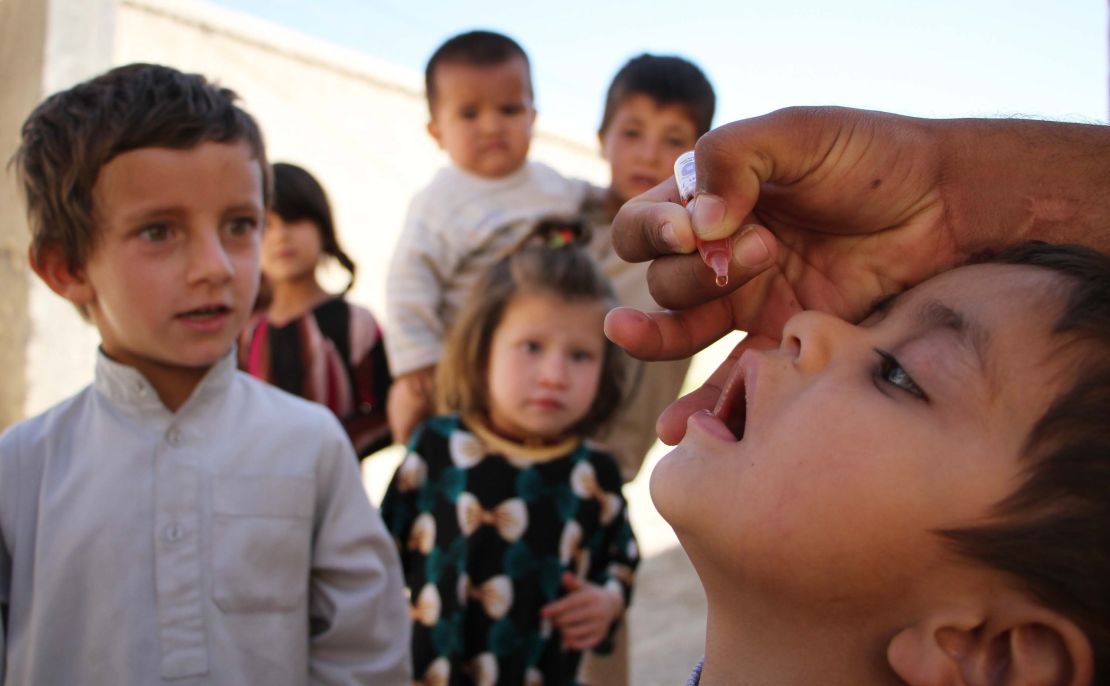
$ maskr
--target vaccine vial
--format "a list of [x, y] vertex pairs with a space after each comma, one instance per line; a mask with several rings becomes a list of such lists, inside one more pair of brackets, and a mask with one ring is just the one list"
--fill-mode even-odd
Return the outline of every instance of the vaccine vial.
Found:
[[[714, 272], [716, 284], [721, 288], [728, 284], [728, 269], [731, 258], [731, 243], [729, 238], [710, 241], [696, 239], [697, 248], [702, 259]], [[674, 173], [679, 192], [681, 204], [686, 207], [696, 192], [696, 171], [694, 151], [687, 151], [678, 157], [674, 166]]]

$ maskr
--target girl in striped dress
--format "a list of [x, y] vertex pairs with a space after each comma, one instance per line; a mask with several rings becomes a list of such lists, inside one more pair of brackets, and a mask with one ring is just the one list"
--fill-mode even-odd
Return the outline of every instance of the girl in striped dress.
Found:
[[[381, 329], [369, 310], [347, 301], [345, 294], [353, 284], [356, 266], [339, 245], [328, 200], [323, 188], [309, 172], [291, 163], [273, 164], [274, 200], [263, 235], [261, 261], [263, 282], [257, 310], [241, 336], [239, 347], [240, 369], [296, 395], [326, 405], [339, 417], [358, 455], [363, 457], [390, 444], [391, 438], [385, 414], [385, 401], [391, 381], [386, 361]], [[319, 282], [316, 268], [331, 257], [351, 275], [346, 288], [338, 295], [326, 291]]]

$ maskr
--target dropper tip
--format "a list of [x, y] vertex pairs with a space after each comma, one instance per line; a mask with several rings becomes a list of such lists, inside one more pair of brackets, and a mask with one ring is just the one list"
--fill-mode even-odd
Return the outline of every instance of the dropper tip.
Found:
[[715, 282], [718, 287], [723, 287], [727, 285], [729, 280], [728, 269], [729, 263], [729, 259], [727, 255], [720, 253], [710, 255], [711, 266], [716, 276]]

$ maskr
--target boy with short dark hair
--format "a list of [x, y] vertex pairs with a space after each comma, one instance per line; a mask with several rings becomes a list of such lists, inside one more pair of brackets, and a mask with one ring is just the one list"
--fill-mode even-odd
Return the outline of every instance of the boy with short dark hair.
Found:
[[575, 217], [588, 189], [585, 182], [566, 179], [548, 166], [527, 159], [536, 112], [528, 58], [522, 48], [509, 37], [491, 31], [471, 31], [451, 38], [436, 50], [428, 62], [425, 79], [430, 117], [428, 132], [449, 156], [451, 164], [440, 170], [428, 185], [414, 197], [392, 259], [387, 282], [387, 352], [394, 381], [388, 400], [388, 413], [395, 440], [404, 443], [413, 427], [432, 413], [432, 380], [446, 331], [480, 274], [532, 230], [538, 221], [552, 217]]
[[[599, 127], [599, 137], [603, 139], [629, 100], [639, 95], [647, 96], [659, 110], [672, 106], [677, 107], [693, 129], [695, 140], [711, 128], [716, 102], [715, 93], [706, 75], [696, 64], [676, 55], [658, 55], [644, 53], [631, 59], [622, 66], [609, 85], [601, 123]], [[677, 129], [672, 132], [675, 136], [682, 136], [683, 132]]]
[[[647, 264], [622, 261], [612, 248], [611, 222], [622, 204], [673, 176], [674, 161], [710, 128], [715, 108], [715, 92], [700, 67], [679, 56], [642, 54], [627, 61], [614, 77], [607, 91], [605, 107], [598, 133], [602, 155], [609, 162], [611, 179], [608, 188], [593, 188], [582, 210], [594, 233], [589, 249], [615, 286], [621, 304], [648, 310], [661, 309], [649, 293], [646, 281]], [[660, 412], [679, 394], [689, 366], [689, 359], [645, 362], [627, 356], [627, 373], [622, 407], [594, 438], [601, 440], [617, 459], [625, 481], [635, 478], [656, 438], [655, 423]], [[603, 657], [589, 652], [585, 658], [582, 682], [618, 686], [628, 683], [628, 630], [622, 627], [617, 635], [614, 655]]]
[[706, 658], [690, 683], [861, 684], [1103, 684], [1110, 668], [1110, 280], [1110, 257], [1086, 248], [1031, 243], [934, 277], [885, 302], [858, 326], [817, 310], [798, 313], [786, 323], [777, 348], [750, 344], [738, 358], [715, 410], [690, 415], [684, 438], [652, 473], [651, 495], [662, 516], [672, 525], [701, 578], [709, 606]]
[[[644, 54], [632, 58], [620, 68], [609, 86], [598, 136], [603, 157], [610, 163], [611, 180], [608, 189], [594, 188], [583, 210], [592, 229], [591, 251], [615, 286], [621, 304], [645, 310], [661, 309], [648, 291], [646, 281], [647, 264], [625, 262], [612, 249], [611, 224], [616, 212], [625, 202], [673, 176], [674, 163], [680, 154], [692, 149], [700, 136], [710, 129], [715, 107], [715, 93], [704, 72], [696, 65], [680, 56]], [[617, 457], [625, 480], [633, 480], [656, 438], [655, 421], [661, 411], [678, 395], [690, 363], [686, 359], [647, 363], [629, 358], [629, 384], [625, 389], [625, 405], [598, 436]]]
[[409, 683], [407, 612], [396, 551], [363, 490], [350, 444], [332, 413], [236, 372], [233, 344], [254, 303], [259, 273], [259, 238], [269, 200], [269, 172], [261, 132], [230, 91], [166, 67], [138, 64], [118, 68], [46, 99], [26, 120], [15, 161], [30, 212], [32, 268], [53, 290], [77, 306], [98, 329], [102, 338], [94, 383], [72, 398], [0, 436], [0, 682], [17, 684], [142, 683], [306, 684]]

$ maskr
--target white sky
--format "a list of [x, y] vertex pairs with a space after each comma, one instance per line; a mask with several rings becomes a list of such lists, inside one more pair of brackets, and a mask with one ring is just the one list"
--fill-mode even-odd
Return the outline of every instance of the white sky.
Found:
[[624, 61], [638, 53], [679, 54], [698, 63], [707, 73], [719, 96], [715, 125], [794, 104], [836, 104], [931, 117], [968, 116], [1026, 116], [1105, 123], [1108, 103], [1108, 3], [1104, 0], [770, 0], [736, 0], [611, 2], [576, 0], [550, 1], [432, 0], [214, 0], [219, 3], [418, 71], [442, 40], [473, 27], [499, 30], [519, 40], [531, 58], [541, 120], [545, 126], [580, 136], [592, 136], [598, 124], [607, 83]]

